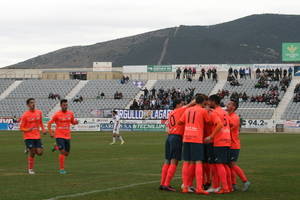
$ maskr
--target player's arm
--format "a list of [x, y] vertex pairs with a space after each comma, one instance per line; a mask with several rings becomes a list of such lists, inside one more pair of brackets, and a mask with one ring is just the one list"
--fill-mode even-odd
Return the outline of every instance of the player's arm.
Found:
[[42, 133], [45, 134], [46, 134], [46, 132], [43, 122], [42, 113], [40, 113], [40, 120], [39, 124], [42, 130]]
[[52, 118], [47, 124], [48, 131], [50, 135], [50, 137], [54, 137], [54, 133], [52, 129], [52, 124], [55, 122], [56, 116], [55, 114]]
[[215, 127], [211, 134], [212, 135], [210, 135], [204, 139], [206, 140], [204, 141], [208, 142], [212, 140], [215, 136], [216, 135], [220, 132], [223, 127], [223, 124], [220, 119], [217, 115], [213, 115], [213, 117], [212, 115], [210, 119], [215, 125]]
[[78, 124], [78, 120], [77, 120], [74, 118], [74, 114], [72, 114], [71, 121], [72, 126], [73, 125], [77, 125]]
[[184, 125], [185, 124], [186, 112], [186, 110], [183, 115], [182, 115], [177, 123], [177, 125]]
[[188, 104], [184, 106], [186, 107], [189, 108], [187, 107], [191, 107], [195, 105], [196, 105], [196, 100], [194, 99]]

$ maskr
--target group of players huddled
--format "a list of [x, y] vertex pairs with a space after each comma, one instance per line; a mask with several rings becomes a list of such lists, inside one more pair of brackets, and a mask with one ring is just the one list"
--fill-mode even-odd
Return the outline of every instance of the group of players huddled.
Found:
[[[176, 172], [177, 164], [183, 157], [182, 174], [182, 186], [181, 184], [182, 193], [187, 193], [192, 192], [205, 195], [212, 193], [220, 194], [229, 193], [237, 190], [236, 176], [239, 176], [243, 183], [242, 191], [248, 191], [250, 184], [242, 169], [236, 163], [239, 157], [240, 145], [239, 133], [240, 127], [240, 118], [235, 112], [238, 107], [238, 102], [233, 101], [229, 101], [224, 110], [220, 105], [221, 98], [217, 95], [212, 95], [208, 97], [203, 94], [196, 94], [195, 99], [185, 106], [182, 100], [178, 99], [174, 101], [174, 110], [169, 114], [167, 123], [168, 131], [168, 136], [165, 145], [165, 161], [162, 167], [161, 180], [159, 189], [169, 191], [177, 191], [169, 185]], [[194, 185], [194, 178], [195, 180], [195, 188]]]

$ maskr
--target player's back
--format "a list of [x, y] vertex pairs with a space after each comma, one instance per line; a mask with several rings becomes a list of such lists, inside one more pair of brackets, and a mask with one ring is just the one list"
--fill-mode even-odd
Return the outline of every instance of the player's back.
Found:
[[240, 140], [239, 136], [240, 124], [240, 117], [234, 112], [232, 113], [230, 113], [229, 116], [230, 129], [232, 142], [231, 147], [233, 149], [240, 149]]
[[183, 106], [185, 107], [178, 108], [174, 110], [169, 114], [168, 119], [168, 126], [169, 130], [168, 133], [171, 134], [183, 135], [185, 126], [184, 125], [180, 125], [177, 123], [180, 119], [181, 117], [187, 109], [188, 107]]
[[185, 124], [184, 137], [183, 141], [186, 142], [199, 143], [203, 143], [203, 139], [204, 123], [208, 121], [208, 115], [207, 110], [206, 110], [199, 105], [197, 105], [187, 109], [182, 117], [184, 120]]
[[231, 146], [231, 138], [229, 122], [229, 118], [228, 113], [219, 106], [212, 111], [218, 116], [220, 120], [223, 124], [223, 126], [219, 133], [218, 133], [215, 135], [213, 143], [214, 143], [214, 146]]

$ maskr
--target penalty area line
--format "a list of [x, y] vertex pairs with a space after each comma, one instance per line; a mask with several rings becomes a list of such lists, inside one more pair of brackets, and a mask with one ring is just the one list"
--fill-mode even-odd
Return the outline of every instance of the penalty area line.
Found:
[[[128, 188], [138, 186], [150, 184], [154, 183], [158, 183], [161, 181], [156, 180], [154, 181], [145, 182], [132, 184], [122, 186], [109, 188], [105, 189], [94, 190], [86, 192], [70, 194], [68, 195], [62, 195], [46, 199], [43, 200], [55, 200], [67, 198], [78, 197], [87, 195], [92, 194], [104, 192], [116, 190]], [[172, 180], [176, 179], [179, 179], [179, 177], [175, 178]]]

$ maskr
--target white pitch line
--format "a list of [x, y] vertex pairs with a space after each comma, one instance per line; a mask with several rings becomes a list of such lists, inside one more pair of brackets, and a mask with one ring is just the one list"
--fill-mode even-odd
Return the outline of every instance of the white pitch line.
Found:
[[[149, 184], [160, 182], [157, 179], [156, 181], [152, 181], [140, 183], [138, 183], [127, 185], [116, 187], [109, 188], [105, 189], [98, 190], [94, 190], [86, 192], [72, 194], [68, 195], [63, 195], [54, 197], [47, 199], [43, 199], [46, 200], [56, 200], [65, 198], [69, 198], [83, 196], [91, 194], [105, 192], [115, 190], [123, 189], [137, 186]], [[172, 180], [176, 179], [178, 179], [181, 177], [177, 177]]]

